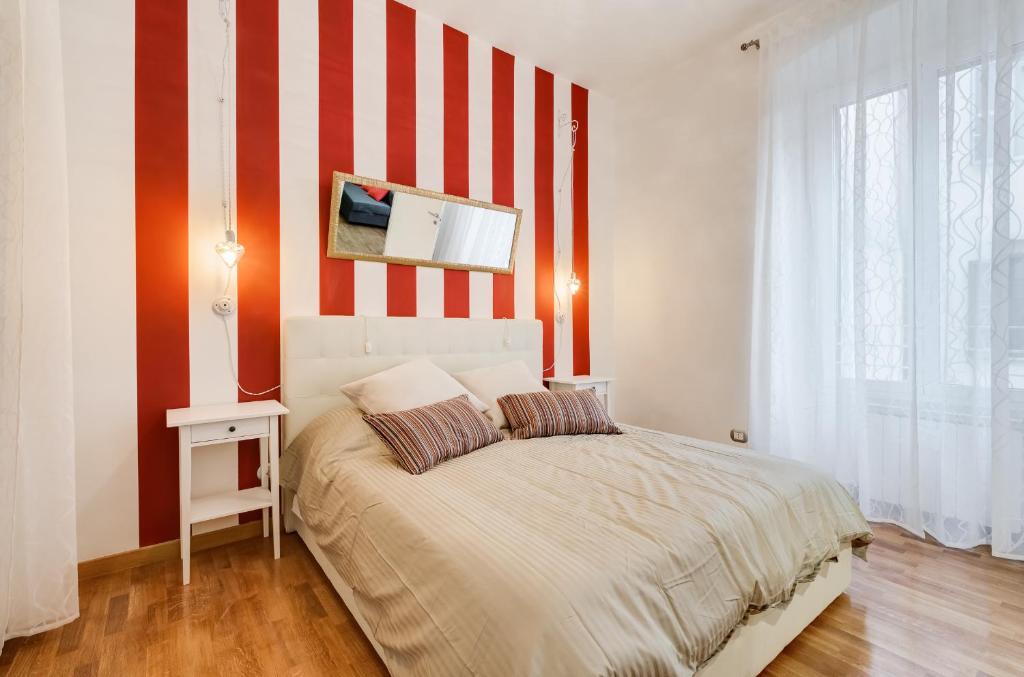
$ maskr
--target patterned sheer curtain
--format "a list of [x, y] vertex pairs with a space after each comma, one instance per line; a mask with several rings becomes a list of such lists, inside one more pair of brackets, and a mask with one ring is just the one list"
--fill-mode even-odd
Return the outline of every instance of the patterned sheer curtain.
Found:
[[893, 522], [957, 548], [989, 543], [997, 556], [1024, 559], [1024, 2], [1013, 0], [894, 0], [836, 3], [786, 17], [762, 43], [762, 121], [752, 347], [751, 442], [764, 450], [814, 463], [834, 474], [849, 490], [870, 520]]
[[38, 632], [73, 620], [78, 614], [68, 230], [64, 102], [57, 0], [0, 0], [0, 539], [0, 653], [7, 638]]

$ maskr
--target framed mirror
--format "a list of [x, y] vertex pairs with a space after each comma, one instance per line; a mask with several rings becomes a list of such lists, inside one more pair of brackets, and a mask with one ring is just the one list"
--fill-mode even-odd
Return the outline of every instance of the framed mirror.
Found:
[[328, 255], [333, 258], [356, 259], [509, 274], [513, 271], [522, 210], [338, 172], [333, 175]]

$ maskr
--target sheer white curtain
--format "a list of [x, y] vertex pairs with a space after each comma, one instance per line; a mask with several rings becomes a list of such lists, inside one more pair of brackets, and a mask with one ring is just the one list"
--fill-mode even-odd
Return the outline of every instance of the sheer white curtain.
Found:
[[0, 309], [0, 652], [5, 639], [37, 632], [73, 620], [78, 614], [70, 328], [65, 126], [58, 7], [56, 0], [0, 0]]
[[752, 356], [751, 430], [754, 446], [813, 463], [831, 472], [850, 490], [870, 520], [894, 522], [958, 548], [991, 543], [994, 554], [1024, 559], [1024, 109], [1024, 3], [1017, 0], [898, 0], [836, 3], [778, 24], [762, 42], [763, 93]]

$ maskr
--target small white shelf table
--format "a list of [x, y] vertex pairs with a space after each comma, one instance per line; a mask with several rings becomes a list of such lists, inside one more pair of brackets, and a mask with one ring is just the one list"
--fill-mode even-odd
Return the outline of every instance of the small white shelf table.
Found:
[[564, 391], [593, 390], [606, 409], [609, 409], [609, 396], [610, 384], [614, 379], [610, 377], [585, 375], [556, 377], [545, 378], [551, 391]]
[[[263, 510], [263, 537], [272, 532], [275, 559], [280, 558], [279, 437], [279, 416], [289, 413], [287, 409], [275, 400], [201, 406], [167, 410], [167, 427], [179, 429], [179, 483], [182, 578], [184, 586], [190, 583], [190, 544], [192, 524], [255, 510]], [[192, 476], [192, 454], [194, 448], [257, 438], [260, 442], [261, 486], [252, 488], [193, 498], [191, 494]]]

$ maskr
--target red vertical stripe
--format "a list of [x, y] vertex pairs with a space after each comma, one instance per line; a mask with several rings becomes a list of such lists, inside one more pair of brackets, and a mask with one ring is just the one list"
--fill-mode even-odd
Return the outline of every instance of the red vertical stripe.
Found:
[[[510, 207], [514, 206], [514, 56], [494, 47], [492, 54], [492, 202]], [[515, 317], [514, 294], [514, 274], [494, 274], [493, 279], [493, 318], [511, 318]]]
[[[392, 0], [386, 0], [386, 66], [387, 88], [386, 120], [387, 134], [387, 180], [412, 186], [416, 186], [416, 85], [415, 62], [415, 10]], [[389, 316], [416, 316], [416, 267], [388, 263], [387, 268], [387, 312]]]
[[469, 318], [469, 271], [449, 269], [445, 268], [444, 273], [444, 287], [443, 294], [444, 316], [451, 318]]
[[588, 108], [588, 90], [573, 83], [571, 93], [572, 118], [578, 122], [578, 128], [572, 169], [574, 198], [573, 203], [573, 269], [581, 281], [581, 288], [572, 299], [573, 362], [573, 374], [578, 375], [588, 375], [590, 371], [589, 268], [589, 222], [588, 199], [589, 163], [588, 145], [589, 133]]
[[136, 273], [139, 539], [141, 547], [178, 538], [178, 466], [177, 431], [166, 428], [165, 409], [189, 406], [188, 303], [188, 97], [187, 0], [140, 0], [136, 1], [135, 106]]
[[355, 306], [354, 281], [354, 262], [350, 260], [327, 258], [327, 248], [333, 171], [352, 172], [354, 167], [353, 78], [353, 13], [352, 0], [319, 0], [319, 161], [320, 207], [319, 277], [320, 289], [320, 314], [325, 315], [353, 315]]
[[444, 121], [444, 192], [468, 198], [469, 192], [469, 102], [468, 79], [468, 35], [446, 25], [443, 28]]
[[[469, 99], [468, 76], [468, 35], [445, 25], [443, 31], [444, 131], [444, 192], [465, 197], [469, 196]], [[469, 271], [444, 269], [444, 317], [469, 317]]]
[[[239, 241], [246, 245], [246, 254], [238, 265], [238, 372], [241, 383], [250, 390], [261, 391], [280, 383], [280, 187], [279, 136], [278, 0], [249, 0], [237, 4], [236, 28], [237, 58], [236, 92], [237, 156], [237, 213]], [[259, 485], [256, 472], [259, 467], [259, 443], [255, 440], [239, 442], [238, 487], [242, 489]], [[239, 401], [274, 398], [278, 392], [254, 398], [238, 391]], [[241, 517], [242, 521], [259, 518], [259, 510]]]
[[537, 68], [535, 72], [535, 286], [535, 316], [543, 322], [543, 363], [546, 377], [554, 375], [554, 331], [555, 319], [554, 296], [554, 122], [554, 78], [550, 72]]

